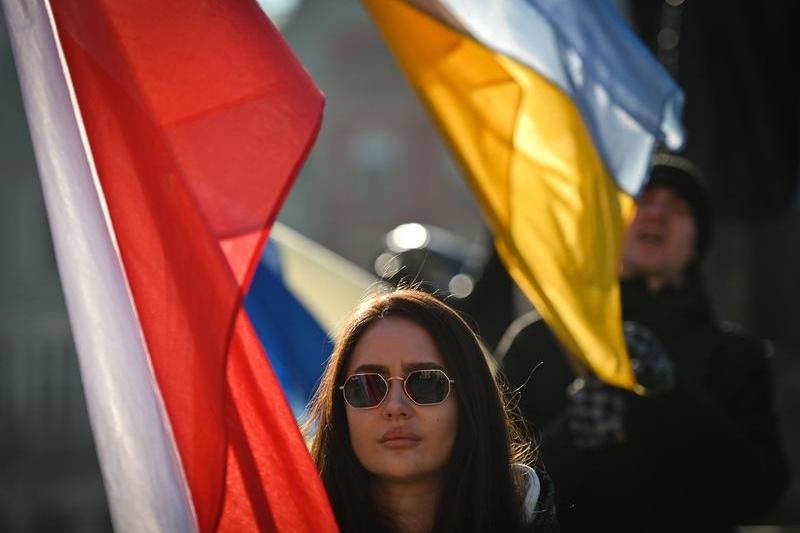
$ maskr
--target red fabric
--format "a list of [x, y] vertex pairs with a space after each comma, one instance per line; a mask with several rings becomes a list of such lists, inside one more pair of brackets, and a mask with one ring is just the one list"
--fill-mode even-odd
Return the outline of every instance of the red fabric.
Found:
[[328, 531], [337, 529], [327, 498], [278, 384], [242, 308], [242, 298], [267, 233], [318, 130], [323, 100], [321, 95], [279, 35], [253, 1], [228, 0], [53, 0], [52, 8], [123, 261], [160, 391], [163, 395], [201, 531]]

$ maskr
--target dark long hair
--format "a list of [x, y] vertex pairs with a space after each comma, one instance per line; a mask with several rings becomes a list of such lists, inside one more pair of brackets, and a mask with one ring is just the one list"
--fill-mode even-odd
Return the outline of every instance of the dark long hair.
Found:
[[491, 530], [513, 532], [522, 528], [521, 498], [510, 468], [511, 464], [521, 462], [530, 463], [533, 459], [533, 449], [524, 437], [524, 432], [509, 415], [502, 390], [491, 370], [487, 357], [474, 333], [458, 314], [433, 296], [416, 290], [402, 289], [375, 295], [363, 302], [343, 329], [311, 405], [310, 418], [304, 429], [307, 436], [316, 428], [311, 445], [311, 453], [319, 471], [341, 529], [346, 532], [391, 531], [395, 530], [390, 516], [373, 501], [369, 474], [357, 460], [350, 441], [344, 401], [339, 389], [351, 355], [360, 338], [369, 327], [384, 317], [399, 316], [413, 320], [430, 334], [444, 358], [448, 374], [455, 380], [454, 392], [458, 405], [458, 428], [452, 455], [446, 468], [444, 487], [438, 503], [434, 526], [436, 532], [479, 532]]

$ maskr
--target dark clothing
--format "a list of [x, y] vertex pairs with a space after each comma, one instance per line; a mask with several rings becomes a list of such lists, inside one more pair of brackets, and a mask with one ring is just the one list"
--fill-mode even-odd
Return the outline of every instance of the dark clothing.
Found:
[[722, 330], [714, 319], [698, 276], [691, 276], [682, 288], [669, 287], [652, 295], [640, 279], [622, 282], [623, 317], [649, 327], [667, 348], [675, 367], [674, 387], [656, 396], [646, 397], [615, 389], [624, 400], [625, 441], [596, 448], [577, 448], [564, 417], [570, 402], [565, 391], [575, 376], [555, 338], [540, 319], [516, 330], [513, 339], [504, 339], [505, 353], [498, 353], [512, 391], [522, 385], [539, 362], [543, 362], [520, 392], [519, 406], [534, 430], [541, 433], [541, 455], [557, 488], [559, 520], [563, 531], [732, 531], [737, 523], [753, 523], [778, 500], [787, 483], [787, 472], [772, 405], [771, 375], [762, 344], [736, 333]]
[[523, 533], [558, 533], [560, 530], [557, 516], [555, 491], [553, 482], [546, 472], [537, 468], [536, 475], [538, 478], [540, 492], [536, 503], [532, 521], [523, 527]]

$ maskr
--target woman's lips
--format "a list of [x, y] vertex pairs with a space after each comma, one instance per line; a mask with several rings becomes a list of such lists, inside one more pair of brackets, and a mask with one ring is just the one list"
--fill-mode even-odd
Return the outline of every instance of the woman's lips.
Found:
[[380, 444], [388, 448], [396, 449], [403, 448], [408, 448], [416, 446], [421, 441], [421, 437], [411, 431], [400, 428], [393, 428], [384, 433], [379, 440]]

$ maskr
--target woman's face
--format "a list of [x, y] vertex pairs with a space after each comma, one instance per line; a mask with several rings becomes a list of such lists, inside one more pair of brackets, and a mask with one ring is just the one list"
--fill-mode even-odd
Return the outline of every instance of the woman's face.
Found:
[[[444, 402], [436, 405], [420, 406], [411, 401], [404, 392], [402, 380], [391, 380], [386, 398], [374, 409], [356, 409], [345, 403], [351, 442], [356, 456], [363, 467], [381, 482], [397, 483], [441, 481], [445, 467], [452, 453], [456, 435], [458, 414], [454, 389]], [[413, 370], [436, 368], [446, 371], [444, 359], [426, 330], [411, 320], [400, 317], [388, 317], [379, 320], [368, 328], [355, 347], [346, 370], [346, 376], [363, 372], [379, 372], [386, 380], [390, 377], [404, 377]]]

